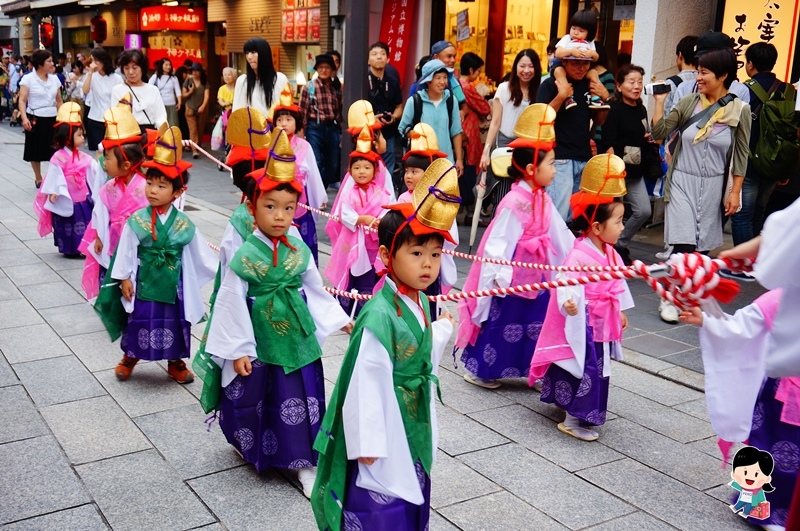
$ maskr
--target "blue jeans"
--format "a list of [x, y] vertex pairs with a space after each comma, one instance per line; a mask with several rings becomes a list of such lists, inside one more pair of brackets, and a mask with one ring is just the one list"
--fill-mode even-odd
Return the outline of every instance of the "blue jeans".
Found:
[[744, 515], [749, 515], [753, 507], [752, 503], [748, 502], [741, 501], [737, 501], [734, 507], [734, 511], [739, 513], [740, 509]]
[[323, 183], [327, 187], [335, 183], [339, 182], [341, 176], [339, 171], [340, 165], [341, 149], [340, 145], [341, 133], [340, 126], [335, 124], [324, 124], [313, 121], [309, 121], [306, 130], [306, 138], [313, 150]]
[[582, 161], [567, 159], [557, 159], [555, 162], [556, 174], [552, 184], [546, 189], [563, 220], [568, 222], [571, 218], [570, 199], [571, 195], [579, 190], [580, 182], [583, 170], [587, 163], [586, 161]]
[[738, 245], [752, 239], [760, 233], [763, 225], [765, 208], [777, 183], [762, 181], [754, 171], [749, 170], [744, 179], [742, 187], [742, 207], [739, 212], [731, 216], [731, 228], [734, 245]]

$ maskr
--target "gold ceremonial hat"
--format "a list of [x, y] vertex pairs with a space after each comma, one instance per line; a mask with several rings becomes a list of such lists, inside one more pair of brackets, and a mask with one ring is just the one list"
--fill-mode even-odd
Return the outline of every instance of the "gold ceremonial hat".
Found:
[[348, 131], [352, 134], [357, 134], [366, 126], [372, 129], [380, 128], [380, 123], [376, 120], [372, 104], [366, 100], [356, 100], [350, 107], [348, 111]]
[[239, 146], [258, 150], [266, 148], [270, 145], [270, 140], [268, 130], [267, 119], [262, 112], [255, 108], [251, 107], [244, 107], [232, 112], [228, 118], [227, 133], [226, 139], [228, 143], [234, 146]]
[[[281, 92], [278, 101], [275, 102], [269, 110], [269, 113], [267, 118], [269, 122], [274, 122], [274, 113], [280, 110], [290, 110], [299, 113], [300, 111], [299, 106], [295, 105], [291, 85], [287, 83]], [[298, 124], [299, 127], [302, 124]]]
[[176, 125], [167, 129], [164, 133], [160, 135], [155, 147], [153, 160], [158, 163], [169, 166], [174, 166], [178, 160], [181, 160], [183, 151], [182, 142], [182, 135], [180, 130]]
[[82, 126], [82, 111], [80, 105], [75, 102], [68, 102], [62, 104], [59, 108], [57, 113], [56, 120], [56, 124], [67, 124], [75, 126]]
[[123, 95], [119, 100], [117, 104], [118, 107], [123, 107], [128, 108], [132, 113], [133, 106], [132, 97], [130, 92]]
[[557, 115], [556, 110], [544, 103], [536, 103], [525, 108], [520, 115], [518, 119], [513, 132], [517, 139], [508, 146], [513, 147], [525, 147], [551, 149], [555, 142], [555, 134], [554, 123]]
[[446, 158], [441, 158], [433, 161], [427, 169], [413, 191], [412, 202], [416, 210], [416, 218], [424, 225], [430, 228], [442, 231], [449, 231], [458, 213], [460, 205], [460, 197], [458, 181], [458, 175], [455, 165]]
[[355, 150], [350, 154], [350, 158], [364, 158], [376, 164], [380, 156], [378, 153], [372, 150], [373, 133], [367, 125], [364, 125], [355, 142]]
[[593, 157], [588, 161], [583, 171], [580, 184], [580, 190], [601, 197], [621, 197], [626, 194], [625, 175], [625, 164], [621, 158], [615, 155], [609, 154], [601, 154]]
[[436, 134], [432, 127], [425, 123], [420, 122], [407, 134], [410, 139], [410, 148], [403, 157], [403, 161], [412, 155], [421, 155], [431, 157], [443, 158], [447, 156], [439, 150], [438, 141]]
[[291, 146], [290, 141], [286, 133], [283, 129], [278, 128], [273, 131], [272, 138], [272, 147], [267, 160], [266, 171], [267, 177], [274, 181], [283, 182], [292, 182], [295, 178], [295, 156]]
[[107, 147], [110, 145], [117, 145], [126, 143], [137, 142], [141, 140], [141, 131], [138, 123], [129, 109], [123, 106], [109, 108], [103, 115], [106, 128], [103, 145]]

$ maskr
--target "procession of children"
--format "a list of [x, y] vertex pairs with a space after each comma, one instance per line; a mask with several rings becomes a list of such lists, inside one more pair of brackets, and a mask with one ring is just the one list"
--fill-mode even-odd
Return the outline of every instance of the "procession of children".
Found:
[[[183, 141], [178, 127], [142, 132], [127, 105], [107, 110], [102, 164], [82, 152], [83, 126], [75, 103], [64, 104], [57, 115], [56, 151], [35, 201], [41, 236], [51, 233], [60, 254], [85, 261], [82, 286], [113, 340], [120, 338], [121, 358], [114, 375], [134, 386], [138, 362], [167, 360], [168, 376], [181, 384], [202, 379], [201, 407], [214, 416], [231, 447], [259, 473], [271, 468], [295, 471], [320, 529], [428, 529], [432, 473], [439, 436], [435, 402], [447, 396], [438, 379], [438, 366], [454, 333], [467, 383], [493, 390], [509, 379], [526, 378], [544, 402], [563, 410], [563, 420], [552, 428], [587, 443], [598, 439], [607, 415], [612, 360], [622, 360], [621, 344], [633, 300], [624, 279], [503, 295], [463, 298], [457, 303], [458, 320], [430, 297], [449, 292], [458, 279], [452, 253], [459, 243], [455, 220], [460, 204], [457, 167], [439, 150], [434, 130], [422, 122], [413, 128], [404, 162], [406, 192], [397, 198], [381, 156], [380, 126], [366, 100], [352, 105], [347, 124], [355, 146], [325, 230], [332, 242], [331, 257], [321, 272], [315, 224], [319, 212], [327, 210], [327, 196], [308, 143], [299, 136], [302, 121], [288, 90], [266, 115], [251, 106], [235, 110], [228, 119], [227, 140], [231, 147], [226, 162], [242, 195], [215, 253], [177, 202], [190, 185], [190, 163], [183, 161]], [[573, 222], [567, 227], [546, 191], [554, 179], [555, 110], [543, 103], [527, 106], [518, 120], [507, 170], [512, 183], [476, 253], [495, 262], [474, 261], [462, 287], [465, 293], [582, 277], [581, 268], [624, 266], [614, 247], [624, 227], [625, 163], [609, 153], [592, 157], [570, 202]], [[773, 329], [780, 330], [781, 290], [774, 290], [731, 318], [687, 306], [681, 319], [700, 326], [711, 420], [723, 450], [743, 440], [766, 451], [782, 440], [800, 444], [800, 384], [785, 370], [768, 370]], [[322, 359], [325, 338], [341, 330], [351, 336], [330, 402], [326, 401]], [[776, 468], [772, 478], [780, 497], [769, 495], [773, 512], [788, 513], [797, 472]], [[512, 261], [574, 268], [571, 272], [513, 267]], [[196, 352], [191, 343], [191, 326], [205, 321], [205, 334]], [[214, 281], [209, 312], [200, 289]], [[758, 504], [731, 505], [747, 519]], [[729, 251], [731, 257], [754, 257], [753, 248]], [[758, 523], [784, 528], [785, 521], [766, 519]], [[336, 297], [326, 290], [323, 278], [338, 291]], [[759, 353], [745, 363], [745, 352]]]

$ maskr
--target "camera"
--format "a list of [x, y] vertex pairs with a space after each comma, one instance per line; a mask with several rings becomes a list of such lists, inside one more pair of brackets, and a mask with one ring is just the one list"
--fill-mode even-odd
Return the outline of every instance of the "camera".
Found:
[[671, 86], [665, 82], [659, 83], [651, 83], [646, 85], [644, 93], [648, 95], [661, 94], [667, 93], [671, 92]]

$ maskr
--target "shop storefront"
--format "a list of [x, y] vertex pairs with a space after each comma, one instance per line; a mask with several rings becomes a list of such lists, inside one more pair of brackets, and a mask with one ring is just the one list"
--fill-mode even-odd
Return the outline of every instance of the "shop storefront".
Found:
[[161, 6], [144, 7], [139, 10], [139, 31], [143, 36], [144, 44], [147, 49], [148, 60], [151, 68], [155, 68], [155, 62], [162, 59], [168, 59], [172, 62], [174, 69], [180, 66], [186, 61], [199, 62], [207, 67], [207, 46], [205, 30], [206, 15], [204, 7], [176, 6], [159, 5]]
[[[77, 53], [88, 54], [95, 44], [102, 45], [114, 58], [125, 48], [126, 42], [125, 38], [126, 34], [137, 29], [137, 11], [133, 9], [125, 9], [115, 6], [111, 6], [98, 11], [85, 10], [80, 13], [57, 17], [57, 26], [61, 34], [59, 51], [70, 54], [69, 57], [75, 57]], [[92, 20], [101, 21], [105, 24], [105, 31], [94, 35], [94, 39], [102, 39], [102, 42], [95, 42], [91, 32]]]

